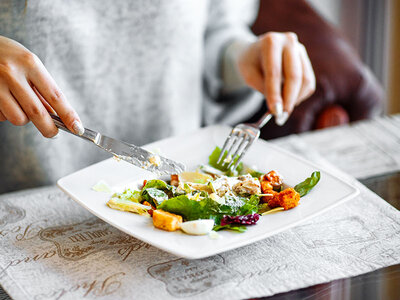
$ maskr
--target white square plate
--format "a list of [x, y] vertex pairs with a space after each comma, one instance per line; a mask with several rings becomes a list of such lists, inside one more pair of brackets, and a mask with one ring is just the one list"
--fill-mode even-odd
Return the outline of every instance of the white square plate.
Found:
[[[105, 180], [111, 186], [119, 189], [130, 186], [145, 179], [154, 178], [153, 174], [122, 161], [119, 162], [111, 158], [93, 165], [62, 178], [58, 182], [58, 186], [73, 199], [92, 213], [106, 222], [130, 235], [154, 246], [178, 256], [193, 259], [202, 258], [243, 246], [258, 241], [292, 227], [345, 201], [356, 196], [359, 192], [356, 188], [307, 161], [260, 139], [252, 147], [244, 158], [244, 163], [250, 166], [255, 165], [261, 171], [277, 170], [283, 177], [286, 184], [293, 186], [307, 178], [313, 171], [321, 170], [321, 180], [314, 189], [300, 201], [300, 205], [293, 209], [261, 217], [257, 224], [249, 227], [245, 233], [238, 233], [227, 231], [220, 231], [221, 239], [212, 239], [207, 236], [190, 236], [179, 231], [173, 232], [167, 232], [153, 227], [151, 218], [111, 209], [106, 204], [111, 195], [95, 191], [91, 188], [101, 180]], [[170, 138], [153, 143], [146, 146], [148, 150], [161, 149], [163, 155], [186, 164], [188, 170], [194, 169], [200, 164], [207, 163], [209, 155], [216, 145], [221, 145], [230, 131], [230, 127], [222, 126], [211, 126], [183, 136]]]

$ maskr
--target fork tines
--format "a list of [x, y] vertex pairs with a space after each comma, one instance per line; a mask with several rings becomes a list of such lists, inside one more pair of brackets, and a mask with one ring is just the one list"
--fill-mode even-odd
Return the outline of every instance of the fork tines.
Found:
[[[259, 135], [248, 128], [241, 128], [236, 126], [231, 132], [225, 141], [217, 162], [217, 164], [221, 164], [222, 167], [225, 167], [227, 163], [227, 169], [230, 171], [233, 165], [233, 170], [235, 170], [239, 164], [241, 160], [255, 139]], [[228, 152], [225, 154], [226, 150]]]

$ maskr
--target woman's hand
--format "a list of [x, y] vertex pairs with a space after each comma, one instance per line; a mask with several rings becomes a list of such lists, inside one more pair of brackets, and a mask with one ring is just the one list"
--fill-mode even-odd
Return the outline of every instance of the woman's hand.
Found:
[[68, 128], [72, 131], [78, 134], [83, 134], [84, 130], [80, 119], [38, 57], [32, 53], [20, 44], [10, 39], [0, 36], [0, 121], [8, 121], [15, 125], [20, 126], [25, 125], [31, 120], [44, 137], [53, 137], [59, 132], [51, 118], [49, 112], [58, 114]]
[[238, 65], [241, 74], [248, 85], [264, 94], [270, 111], [275, 115], [275, 119], [278, 125], [283, 125], [294, 108], [297, 104], [311, 96], [315, 89], [315, 77], [311, 63], [304, 46], [299, 42], [296, 33], [284, 33], [270, 32], [259, 37], [257, 41], [251, 44], [243, 51], [239, 57]]

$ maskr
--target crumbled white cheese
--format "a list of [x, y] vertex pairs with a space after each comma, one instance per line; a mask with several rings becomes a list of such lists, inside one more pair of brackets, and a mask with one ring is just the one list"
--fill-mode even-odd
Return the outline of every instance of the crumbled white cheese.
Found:
[[95, 184], [92, 188], [92, 190], [99, 192], [113, 193], [113, 191], [111, 187], [103, 180], [101, 180]]
[[223, 161], [224, 163], [228, 163], [229, 164], [232, 160], [232, 155], [231, 154], [227, 156]]
[[220, 197], [215, 193], [211, 193], [209, 196], [211, 199], [220, 204], [225, 204], [225, 199], [224, 197]]
[[157, 155], [153, 155], [155, 156], [151, 156], [148, 160], [150, 163], [151, 164], [155, 166], [160, 166], [162, 162], [159, 156]]

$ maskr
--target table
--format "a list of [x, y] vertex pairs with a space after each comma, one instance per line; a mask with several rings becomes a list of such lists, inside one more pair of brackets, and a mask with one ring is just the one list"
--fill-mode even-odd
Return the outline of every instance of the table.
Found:
[[[272, 299], [276, 300], [291, 299], [359, 299], [400, 299], [400, 265], [397, 265], [388, 267], [355, 277], [338, 280], [294, 291], [275, 295], [263, 299]], [[362, 180], [361, 182], [393, 206], [400, 210], [400, 172], [397, 173], [374, 177]]]
[[[355, 277], [337, 280], [325, 284], [321, 284], [293, 291], [272, 296], [264, 299], [375, 299], [400, 299], [400, 265], [395, 265], [381, 269]], [[398, 153], [398, 141], [400, 141], [396, 136], [400, 131], [394, 130], [400, 123], [400, 119], [398, 115], [391, 119], [381, 119], [370, 122], [370, 121], [357, 125], [350, 130], [348, 127], [335, 129], [329, 133], [341, 135], [345, 130], [349, 131], [353, 134], [361, 135], [365, 132], [371, 133], [370, 128], [375, 128], [382, 125], [387, 131], [386, 137], [391, 143], [384, 144], [385, 148], [375, 148], [366, 154], [374, 156], [381, 151], [389, 156], [388, 161], [399, 162]], [[400, 172], [394, 172], [389, 174], [378, 176], [368, 176], [360, 181], [384, 199], [390, 204], [400, 210]], [[348, 140], [341, 147], [345, 147], [348, 143], [353, 142], [352, 149], [359, 149], [364, 147], [363, 143], [369, 144], [368, 141], [360, 138], [356, 139], [352, 136], [348, 136]], [[314, 140], [318, 133], [308, 133], [297, 137], [310, 142], [310, 138]], [[11, 299], [0, 287], [0, 300], [5, 299]], [[320, 140], [315, 142], [314, 146], [318, 146], [318, 141], [322, 146], [325, 138], [319, 133]], [[376, 132], [381, 137], [383, 131], [380, 127]], [[337, 148], [338, 152], [343, 152], [344, 148]], [[391, 164], [393, 168], [398, 168], [395, 164]], [[355, 174], [361, 170], [354, 170]]]
[[[326, 284], [322, 284], [294, 291], [275, 295], [264, 299], [322, 299], [400, 299], [400, 291], [399, 287], [400, 281], [400, 265], [388, 267], [372, 272], [358, 276], [334, 281]], [[384, 199], [393, 206], [400, 210], [400, 172], [392, 174], [385, 175], [362, 180], [361, 182]], [[0, 300], [7, 300], [11, 299], [0, 287]]]

